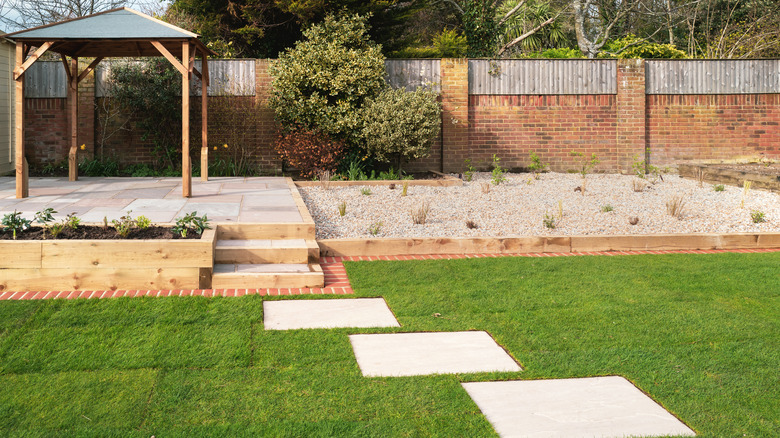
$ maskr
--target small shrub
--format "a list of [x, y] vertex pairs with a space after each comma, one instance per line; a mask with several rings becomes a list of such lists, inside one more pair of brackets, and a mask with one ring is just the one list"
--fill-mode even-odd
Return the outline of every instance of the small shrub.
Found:
[[592, 154], [590, 159], [587, 159], [583, 153], [578, 151], [572, 151], [570, 155], [577, 158], [578, 163], [576, 172], [580, 174], [583, 180], [581, 188], [581, 193], [584, 197], [586, 189], [586, 178], [587, 174], [591, 172], [600, 162], [600, 161], [595, 153]]
[[396, 171], [395, 169], [391, 167], [388, 171], [380, 171], [379, 174], [378, 179], [381, 180], [400, 180], [401, 178], [401, 173]]
[[505, 173], [506, 174], [508, 170], [500, 166], [500, 160], [495, 153], [492, 158], [492, 168], [493, 166], [491, 182], [497, 186], [506, 181]]
[[485, 182], [481, 182], [483, 183], [480, 183], [482, 193], [484, 194], [488, 194], [489, 193], [491, 188], [490, 183]]
[[703, 168], [699, 168], [697, 167], [694, 172], [694, 174], [700, 188], [704, 186], [703, 185], [705, 179], [707, 175], [707, 173]]
[[378, 235], [380, 231], [383, 224], [381, 221], [380, 222], [376, 222], [370, 225], [369, 229], [369, 233], [374, 236]]
[[323, 190], [329, 190], [331, 187], [332, 176], [331, 171], [327, 170], [320, 170], [317, 175], [320, 185]]
[[605, 213], [613, 211], [615, 209], [609, 204], [607, 204], [601, 207], [601, 212], [603, 212]]
[[118, 219], [112, 220], [113, 225], [120, 237], [126, 238], [132, 230], [136, 225], [136, 221], [130, 216], [131, 211], [129, 211]]
[[472, 160], [467, 158], [464, 162], [466, 169], [463, 174], [464, 178], [465, 181], [470, 182], [472, 181], [474, 173], [476, 172], [476, 170], [472, 164]]
[[541, 176], [538, 174], [545, 172], [549, 169], [549, 164], [541, 161], [540, 157], [533, 151], [532, 151], [530, 155], [531, 164], [527, 168], [534, 174], [534, 178], [538, 180]]
[[751, 212], [751, 216], [752, 222], [756, 224], [765, 222], [765, 213], [759, 210], [754, 210]]
[[545, 213], [543, 220], [543, 224], [546, 228], [551, 229], [555, 229], [556, 227], [556, 220], [555, 216], [547, 213]]
[[345, 201], [343, 201], [339, 204], [338, 209], [338, 211], [341, 217], [345, 216], [346, 212], [347, 205]]
[[78, 165], [79, 174], [91, 177], [108, 177], [119, 176], [119, 162], [113, 159], [107, 157], [102, 159], [96, 158], [82, 160]]
[[13, 238], [15, 241], [17, 237], [17, 233], [20, 233], [30, 228], [32, 221], [26, 219], [21, 216], [21, 212], [14, 211], [13, 213], [8, 213], [3, 216], [2, 223], [3, 227], [12, 230]]
[[423, 201], [420, 205], [412, 208], [411, 213], [412, 222], [417, 225], [424, 225], [427, 221], [428, 214], [430, 209], [430, 205], [427, 201]]
[[468, 229], [475, 229], [479, 228], [478, 224], [472, 220], [467, 220], [465, 224]]
[[425, 157], [430, 154], [430, 147], [441, 131], [441, 106], [435, 93], [420, 87], [414, 91], [407, 91], [404, 87], [393, 90], [385, 90], [375, 98], [368, 100], [362, 111], [364, 123], [362, 135], [366, 150], [378, 161], [394, 163], [400, 174], [404, 162]]
[[36, 212], [34, 217], [34, 221], [40, 223], [43, 228], [43, 234], [44, 240], [50, 227], [47, 223], [54, 221], [53, 213], [54, 214], [58, 213], [52, 208], [47, 208], [43, 210]]
[[676, 195], [669, 199], [666, 203], [666, 208], [669, 215], [678, 219], [681, 219], [684, 212], [685, 202], [684, 197], [680, 195]]
[[402, 185], [402, 189], [401, 196], [405, 197], [406, 195], [407, 197], [407, 192], [409, 185], [409, 184], [406, 180]]
[[76, 230], [79, 226], [81, 222], [81, 219], [77, 217], [75, 213], [69, 213], [64, 220], [64, 223], [66, 227], [72, 230]]
[[717, 185], [713, 185], [713, 190], [716, 192], [721, 192], [725, 191], [725, 186], [722, 184], [715, 184]]
[[372, 193], [371, 189], [368, 187], [364, 187], [360, 189], [361, 194], [365, 196], [370, 196]]
[[136, 224], [139, 229], [143, 230], [148, 229], [151, 225], [151, 220], [145, 216], [141, 215], [136, 218]]
[[287, 133], [280, 134], [274, 146], [277, 153], [289, 164], [297, 169], [303, 177], [311, 177], [324, 170], [334, 172], [344, 151], [344, 143], [330, 138], [324, 134], [306, 130], [297, 130]]
[[50, 236], [55, 239], [60, 235], [65, 228], [65, 224], [63, 223], [56, 223], [51, 225], [50, 225], [48, 229]]
[[632, 179], [632, 188], [634, 192], [643, 192], [646, 187], [646, 183], [642, 180], [636, 179]]
[[185, 239], [189, 231], [193, 231], [200, 236], [206, 229], [210, 229], [209, 221], [206, 215], [201, 216], [197, 216], [197, 212], [194, 211], [176, 220], [175, 226], [172, 228], [172, 232]]

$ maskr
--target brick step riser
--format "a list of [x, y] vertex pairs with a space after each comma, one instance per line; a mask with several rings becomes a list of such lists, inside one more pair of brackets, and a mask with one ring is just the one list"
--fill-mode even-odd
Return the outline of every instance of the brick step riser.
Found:
[[215, 274], [212, 278], [212, 289], [218, 289], [253, 288], [261, 289], [270, 288], [301, 288], [324, 287], [324, 277], [321, 272], [312, 272], [310, 273], [288, 274], [260, 273], [251, 274]]

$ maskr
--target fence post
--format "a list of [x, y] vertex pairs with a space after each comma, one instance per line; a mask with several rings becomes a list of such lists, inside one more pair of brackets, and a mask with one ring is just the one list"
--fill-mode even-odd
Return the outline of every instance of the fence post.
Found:
[[630, 170], [635, 155], [641, 159], [645, 159], [646, 141], [646, 105], [645, 82], [645, 61], [641, 59], [619, 59], [617, 73], [617, 144], [616, 159], [619, 169]]
[[464, 160], [468, 158], [469, 144], [469, 114], [468, 107], [469, 103], [468, 80], [468, 60], [464, 58], [457, 59], [443, 58], [441, 62], [441, 89], [442, 111], [442, 167], [444, 172], [462, 172], [464, 164]]

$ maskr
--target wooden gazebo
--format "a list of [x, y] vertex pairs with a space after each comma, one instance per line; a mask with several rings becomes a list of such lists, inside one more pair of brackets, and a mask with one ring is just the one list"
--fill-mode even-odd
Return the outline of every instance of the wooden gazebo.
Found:
[[[28, 68], [47, 51], [59, 53], [68, 77], [68, 97], [70, 116], [69, 180], [74, 181], [78, 178], [78, 142], [77, 137], [78, 85], [105, 57], [143, 57], [164, 56], [182, 75], [182, 177], [184, 197], [191, 197], [191, 160], [189, 155], [190, 87], [192, 73], [202, 80], [202, 128], [201, 173], [203, 179], [207, 179], [208, 159], [207, 134], [207, 88], [209, 80], [207, 57], [214, 54], [198, 39], [198, 35], [128, 8], [120, 8], [5, 35], [16, 43], [16, 59], [14, 73], [16, 84], [16, 145], [15, 150], [16, 164], [16, 198], [28, 197], [28, 173], [24, 150], [24, 75]], [[78, 71], [78, 57], [95, 58], [83, 72]], [[196, 70], [194, 62], [198, 54], [202, 59], [202, 71]], [[35, 51], [30, 55], [33, 46]]]

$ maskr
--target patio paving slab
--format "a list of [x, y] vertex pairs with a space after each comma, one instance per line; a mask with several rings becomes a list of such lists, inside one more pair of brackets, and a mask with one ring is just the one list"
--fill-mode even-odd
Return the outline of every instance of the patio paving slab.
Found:
[[665, 436], [669, 435], [696, 436], [693, 431], [624, 378], [617, 376], [547, 380], [511, 381], [462, 383], [462, 385], [501, 437], [532, 437], [536, 438], [557, 437], [589, 437]]
[[487, 372], [514, 372], [523, 370], [492, 338], [486, 331], [469, 331], [464, 332], [414, 333], [372, 334], [350, 335], [350, 340], [359, 366], [364, 376], [369, 377], [413, 376], [418, 375]]
[[357, 328], [376, 327], [401, 327], [382, 298], [362, 298], [358, 299], [297, 300], [263, 301], [265, 330], [318, 329], [342, 328], [353, 327]]

